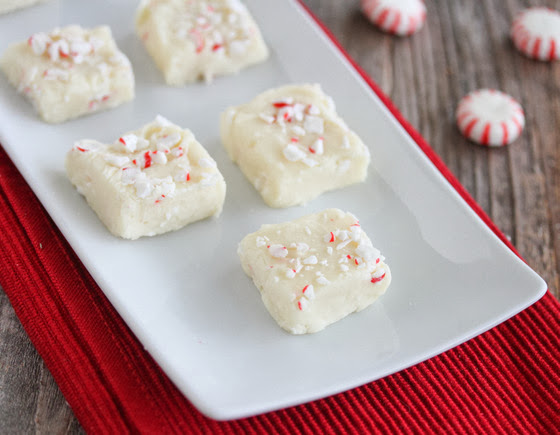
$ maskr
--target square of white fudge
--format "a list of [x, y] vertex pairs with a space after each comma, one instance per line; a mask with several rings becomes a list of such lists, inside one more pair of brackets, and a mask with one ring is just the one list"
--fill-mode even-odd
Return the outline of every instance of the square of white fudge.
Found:
[[208, 82], [216, 75], [233, 74], [248, 66], [264, 61], [268, 56], [268, 50], [264, 42], [259, 29], [246, 7], [238, 0], [212, 0], [208, 1], [196, 0], [189, 1], [181, 0], [144, 0], [139, 7], [136, 17], [136, 29], [138, 36], [142, 39], [147, 50], [163, 74], [167, 84], [177, 86], [203, 79]]
[[136, 239], [143, 236], [151, 236], [179, 229], [189, 223], [221, 214], [226, 192], [226, 184], [215, 162], [188, 129], [182, 129], [159, 115], [156, 120], [135, 131], [127, 133], [110, 145], [91, 140], [78, 141], [67, 154], [66, 169], [69, 178], [112, 234], [127, 239]]
[[0, 67], [12, 85], [30, 100], [44, 121], [58, 123], [81, 116], [117, 106], [134, 98], [134, 77], [131, 65], [128, 59], [118, 48], [112, 37], [110, 27], [102, 26], [91, 29], [84, 29], [76, 25], [58, 28], [48, 33], [34, 33], [27, 41], [16, 43], [7, 49], [0, 60]]
[[43, 2], [47, 0], [0, 0], [0, 14], [10, 12], [19, 9], [31, 6], [35, 4]]
[[238, 253], [244, 270], [253, 280], [261, 294], [264, 305], [277, 323], [284, 329], [293, 334], [302, 334], [316, 332], [354, 312], [362, 310], [371, 304], [385, 292], [391, 281], [390, 271], [379, 251], [374, 247], [355, 216], [337, 209], [330, 209], [289, 222], [272, 225], [264, 225], [257, 232], [247, 235], [240, 243]]
[[319, 85], [290, 85], [266, 91], [248, 103], [235, 107], [230, 107], [222, 114], [220, 130], [222, 141], [231, 159], [238, 164], [243, 173], [259, 192], [266, 203], [272, 207], [288, 207], [306, 203], [324, 192], [366, 180], [370, 157], [369, 150], [355, 133], [351, 131], [337, 114], [333, 100], [324, 93]]

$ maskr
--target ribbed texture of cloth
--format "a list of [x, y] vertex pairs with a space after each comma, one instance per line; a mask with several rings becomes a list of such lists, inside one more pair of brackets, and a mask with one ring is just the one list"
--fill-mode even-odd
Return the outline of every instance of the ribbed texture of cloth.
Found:
[[[550, 293], [526, 310], [504, 323], [456, 348], [413, 367], [364, 386], [324, 399], [295, 407], [241, 420], [222, 422], [213, 421], [200, 414], [176, 388], [147, 353], [110, 304], [58, 230], [4, 151], [0, 148], [0, 281], [24, 327], [83, 427], [90, 433], [284, 433], [435, 433], [560, 433], [560, 305]], [[431, 160], [484, 221], [508, 246], [512, 247], [419, 135], [359, 67], [354, 65]]]

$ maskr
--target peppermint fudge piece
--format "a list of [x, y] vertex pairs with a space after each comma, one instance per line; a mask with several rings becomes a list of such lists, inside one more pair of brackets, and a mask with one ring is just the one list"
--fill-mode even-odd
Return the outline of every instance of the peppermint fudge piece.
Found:
[[119, 51], [112, 37], [109, 27], [103, 26], [87, 30], [75, 25], [62, 28], [57, 28], [49, 33], [36, 33], [24, 42], [17, 43], [8, 48], [0, 61], [0, 66], [10, 82], [20, 92], [28, 97], [44, 120], [51, 123], [57, 123], [119, 105], [134, 98], [134, 77], [130, 62], [124, 54]]
[[203, 79], [209, 82], [216, 75], [233, 74], [250, 65], [262, 62], [268, 57], [268, 50], [256, 24], [246, 8], [239, 0], [212, 0], [208, 1], [198, 0], [143, 0], [137, 12], [136, 21], [136, 30], [159, 69], [163, 72], [167, 84], [177, 86]]
[[264, 92], [247, 104], [229, 108], [221, 117], [221, 135], [222, 141], [231, 159], [237, 163], [244, 174], [260, 193], [266, 203], [272, 207], [287, 207], [305, 203], [325, 192], [365, 180], [370, 159], [369, 150], [355, 133], [351, 131], [337, 114], [332, 99], [323, 93], [319, 85], [290, 85]]
[[215, 162], [188, 129], [182, 129], [159, 115], [154, 121], [137, 130], [124, 135], [111, 144], [103, 144], [94, 140], [84, 140], [77, 142], [67, 155], [66, 168], [69, 179], [77, 188], [111, 233], [126, 239], [136, 239], [143, 236], [151, 236], [178, 229], [190, 223], [212, 216], [218, 216], [221, 212], [225, 198], [226, 184]]
[[0, 0], [0, 14], [10, 12], [14, 10], [23, 8], [31, 6], [38, 3], [46, 1], [47, 0]]
[[289, 222], [275, 225], [263, 225], [259, 231], [248, 235], [241, 241], [238, 251], [244, 271], [252, 278], [262, 297], [263, 302], [271, 315], [282, 328], [293, 334], [300, 334], [316, 332], [354, 312], [362, 310], [371, 304], [385, 292], [391, 281], [390, 271], [379, 251], [374, 247], [354, 215], [334, 208]]

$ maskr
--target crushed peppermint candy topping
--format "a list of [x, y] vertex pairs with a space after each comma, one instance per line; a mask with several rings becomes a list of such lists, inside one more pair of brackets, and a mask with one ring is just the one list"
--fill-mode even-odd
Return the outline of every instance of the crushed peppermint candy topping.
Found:
[[288, 254], [288, 250], [285, 246], [278, 244], [268, 245], [268, 250], [271, 256], [272, 256], [276, 258], [285, 258]]
[[27, 42], [34, 54], [38, 56], [46, 55], [52, 62], [67, 61], [71, 61], [77, 64], [83, 63], [86, 57], [94, 53], [103, 45], [103, 41], [88, 35], [86, 31], [78, 33], [76, 28], [68, 28], [66, 29], [56, 29], [49, 34], [42, 32], [36, 33], [30, 36]]
[[378, 250], [372, 246], [363, 243], [358, 245], [356, 249], [356, 254], [361, 257], [366, 261], [370, 261], [374, 259], [379, 259], [380, 254], [379, 250]]
[[178, 181], [176, 182], [185, 181], [190, 181], [191, 177], [188, 169], [186, 168], [177, 168], [174, 175], [173, 176], [173, 180]]
[[129, 185], [134, 184], [136, 179], [140, 177], [141, 172], [139, 168], [135, 167], [129, 167], [127, 168], [123, 168], [123, 170], [121, 176], [121, 182], [125, 185]]
[[130, 163], [130, 159], [128, 156], [124, 155], [106, 154], [104, 157], [105, 161], [112, 165], [120, 168]]
[[323, 137], [319, 137], [312, 145], [310, 145], [309, 149], [311, 153], [319, 155], [322, 155], [324, 151], [324, 141]]
[[151, 156], [153, 165], [154, 164], [159, 164], [163, 165], [167, 163], [167, 158], [165, 154], [166, 153], [156, 151], [152, 151], [152, 156]]
[[[189, 144], [183, 143], [183, 133], [163, 117], [159, 116], [154, 122], [140, 132], [125, 134], [109, 146], [95, 141], [83, 140], [75, 143], [73, 149], [78, 152], [85, 153], [92, 151], [104, 151], [100, 157], [111, 166], [119, 169], [121, 183], [125, 186], [131, 186], [138, 198], [152, 200], [157, 204], [173, 195], [180, 183], [187, 183], [191, 181], [192, 172], [191, 164], [185, 151]], [[215, 162], [210, 157], [199, 159], [199, 165], [204, 168], [202, 172], [196, 169], [194, 174], [198, 182], [203, 186], [216, 184], [218, 177]], [[165, 166], [166, 170], [157, 169]], [[173, 126], [175, 130], [168, 128]]]
[[28, 44], [31, 48], [34, 53], [39, 56], [44, 54], [48, 46], [51, 42], [50, 37], [45, 33], [41, 32], [33, 35], [28, 38]]
[[311, 115], [318, 115], [321, 113], [319, 108], [316, 106], [312, 104], [309, 104], [307, 108], [307, 113]]
[[139, 137], [133, 134], [129, 134], [119, 138], [119, 142], [123, 145], [127, 151], [132, 153], [132, 152], [136, 151], [136, 147], [138, 142]]
[[171, 153], [173, 156], [178, 158], [183, 156], [184, 154], [184, 148], [180, 146], [179, 146], [175, 148], [171, 151]]
[[303, 264], [309, 265], [313, 264], [317, 264], [318, 262], [318, 260], [316, 256], [315, 255], [311, 255], [303, 260]]
[[372, 275], [372, 277], [371, 282], [375, 284], [381, 281], [385, 278], [386, 274], [386, 272], [384, 268], [379, 268], [379, 269], [375, 271]]
[[182, 137], [180, 133], [176, 132], [172, 133], [164, 136], [157, 141], [156, 145], [159, 151], [160, 150], [168, 150], [179, 143], [181, 141]]
[[307, 298], [303, 297], [297, 301], [297, 305], [299, 309], [299, 310], [304, 311], [308, 308], [309, 304], [309, 302]]
[[[318, 107], [313, 105], [305, 105], [294, 101], [294, 97], [287, 97], [272, 102], [273, 113], [261, 113], [257, 116], [269, 125], [275, 124], [279, 125], [287, 136], [287, 144], [282, 151], [285, 158], [291, 162], [300, 162], [311, 168], [321, 164], [316, 160], [309, 157], [313, 155], [320, 156], [324, 154], [325, 150], [324, 137], [320, 135], [324, 134], [324, 120], [319, 116], [321, 113]], [[290, 135], [286, 129], [287, 124], [290, 124]], [[305, 140], [306, 144], [302, 141], [307, 137], [311, 137]]]
[[150, 194], [151, 194], [153, 190], [153, 186], [151, 181], [147, 177], [144, 173], [140, 173], [138, 177], [134, 181], [134, 186], [136, 190], [136, 193], [139, 198], [146, 198]]
[[304, 311], [308, 309], [310, 302], [311, 301], [315, 299], [315, 297], [314, 288], [312, 284], [307, 284], [309, 285], [305, 285], [301, 292], [303, 294], [298, 298], [296, 299], [297, 303], [296, 304], [299, 310]]
[[260, 113], [259, 118], [264, 121], [268, 124], [273, 124], [275, 121], [275, 117], [270, 115], [262, 114], [261, 115]]
[[274, 107], [280, 108], [288, 106], [293, 105], [294, 101], [294, 98], [292, 97], [286, 97], [284, 98], [272, 103]]
[[144, 168], [148, 168], [151, 167], [152, 163], [152, 158], [149, 150], [144, 153]]
[[296, 247], [298, 254], [303, 254], [307, 252], [310, 248], [308, 244], [300, 242], [298, 242], [297, 244], [296, 242]]
[[302, 289], [302, 293], [304, 294], [307, 299], [311, 300], [315, 299], [315, 297], [314, 288], [312, 284], [308, 284]]
[[306, 158], [306, 153], [303, 151], [298, 147], [295, 145], [291, 144], [286, 146], [283, 150], [284, 157], [288, 160], [293, 162], [301, 160], [305, 158]]
[[305, 136], [306, 134], [306, 130], [300, 126], [298, 125], [293, 125], [291, 128], [293, 133], [299, 136]]
[[100, 149], [103, 145], [99, 142], [93, 140], [89, 140], [87, 139], [85, 140], [81, 140], [74, 143], [73, 148], [73, 149], [78, 151], [81, 152], [96, 151]]
[[324, 123], [322, 118], [315, 116], [307, 116], [305, 119], [304, 124], [304, 128], [307, 132], [312, 133], [324, 134]]
[[336, 247], [337, 250], [340, 250], [347, 246], [351, 241], [352, 243], [352, 239], [348, 239], [338, 244]]

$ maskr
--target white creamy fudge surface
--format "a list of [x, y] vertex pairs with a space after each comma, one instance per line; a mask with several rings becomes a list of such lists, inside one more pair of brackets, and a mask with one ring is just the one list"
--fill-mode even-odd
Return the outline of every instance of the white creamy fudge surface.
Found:
[[47, 34], [42, 32], [31, 35], [27, 41], [17, 43], [8, 48], [0, 60], [0, 67], [12, 85], [20, 92], [27, 96], [44, 120], [51, 123], [58, 123], [87, 114], [114, 107], [134, 98], [134, 75], [128, 58], [118, 49], [108, 26], [102, 26], [91, 29], [84, 29], [76, 24], [62, 28], [57, 28]]
[[22, 8], [31, 6], [35, 4], [43, 2], [47, 0], [0, 0], [0, 14], [6, 13], [15, 10]]
[[209, 82], [216, 75], [233, 74], [250, 65], [264, 61], [268, 56], [268, 51], [257, 25], [244, 5], [238, 0], [212, 0], [208, 1], [196, 0], [142, 0], [136, 15], [136, 31], [158, 67], [163, 73], [167, 84], [177, 86], [203, 79]]
[[337, 114], [333, 100], [324, 93], [319, 85], [301, 85], [290, 85], [267, 91], [259, 95], [249, 103], [229, 108], [222, 114], [220, 130], [222, 141], [231, 159], [237, 163], [244, 174], [259, 192], [267, 204], [272, 207], [288, 207], [306, 203], [324, 192], [366, 180], [370, 156], [369, 150], [355, 133], [349, 130], [345, 123]]
[[271, 315], [282, 328], [293, 334], [302, 334], [316, 332], [354, 312], [362, 310], [371, 304], [385, 292], [391, 281], [390, 271], [379, 251], [374, 247], [355, 216], [337, 209], [330, 209], [289, 222], [273, 225], [263, 225], [260, 230], [245, 237], [239, 245], [238, 252], [244, 271], [252, 278], [262, 297], [263, 302]]
[[226, 184], [214, 161], [189, 130], [180, 128], [159, 115], [154, 121], [137, 130], [124, 135], [111, 144], [105, 144], [92, 140], [78, 141], [67, 154], [66, 169], [69, 178], [109, 230], [115, 235], [128, 239], [136, 239], [143, 236], [151, 236], [178, 229], [190, 223], [212, 216], [217, 216], [221, 213], [226, 193]]

